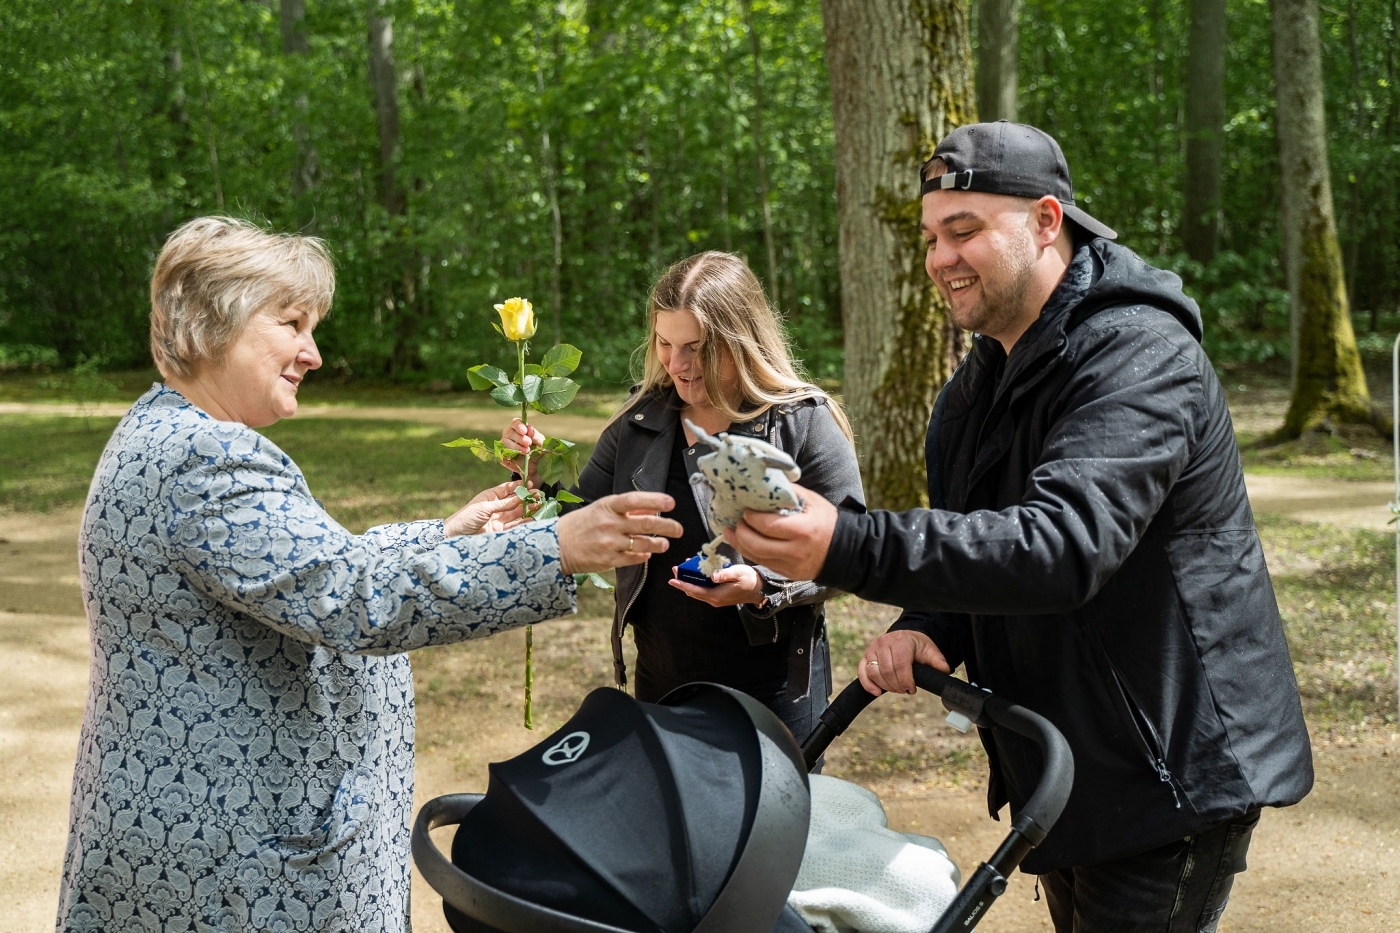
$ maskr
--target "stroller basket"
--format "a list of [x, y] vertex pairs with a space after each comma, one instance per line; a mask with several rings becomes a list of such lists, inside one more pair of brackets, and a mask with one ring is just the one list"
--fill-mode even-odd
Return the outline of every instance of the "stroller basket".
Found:
[[[1034, 847], [1042, 843], [1062, 812], [1072, 787], [1074, 767], [1071, 751], [1062, 734], [1044, 717], [958, 679], [921, 665], [914, 665], [914, 679], [919, 688], [940, 696], [947, 710], [982, 728], [1004, 728], [1034, 741], [1042, 751], [1043, 771], [1034, 793], [1015, 818], [1007, 836], [990, 859], [981, 863], [929, 933], [949, 933], [971, 930], [1006, 889], [1008, 877]], [[430, 830], [460, 823], [484, 797], [480, 794], [456, 794], [430, 800], [419, 812], [412, 833], [412, 856], [424, 878], [453, 907], [472, 916], [491, 916], [497, 929], [526, 931], [546, 928], [559, 933], [630, 933], [624, 929], [531, 904], [462, 874], [436, 847], [429, 836]], [[875, 698], [855, 680], [835, 698], [800, 751], [809, 771], [828, 748]]]

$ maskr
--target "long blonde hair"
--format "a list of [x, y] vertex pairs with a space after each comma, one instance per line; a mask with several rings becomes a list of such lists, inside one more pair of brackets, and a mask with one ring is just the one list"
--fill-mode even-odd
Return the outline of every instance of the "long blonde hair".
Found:
[[[731, 421], [749, 420], [775, 405], [813, 398], [824, 400], [842, 431], [851, 439], [852, 431], [840, 404], [821, 389], [807, 381], [792, 357], [787, 337], [776, 314], [767, 301], [760, 282], [742, 259], [726, 252], [706, 251], [675, 263], [657, 280], [648, 299], [648, 342], [636, 352], [644, 357], [639, 397], [673, 386], [673, 379], [661, 363], [656, 350], [655, 322], [659, 313], [687, 310], [696, 315], [702, 335], [699, 357], [707, 395], [713, 407]], [[728, 350], [737, 370], [742, 412], [723, 397], [720, 371], [724, 349]]]

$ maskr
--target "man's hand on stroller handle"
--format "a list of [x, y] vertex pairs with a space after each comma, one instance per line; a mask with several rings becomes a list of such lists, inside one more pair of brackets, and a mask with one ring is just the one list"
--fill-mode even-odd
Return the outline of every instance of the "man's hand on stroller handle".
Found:
[[936, 644], [926, 635], [916, 631], [898, 630], [879, 636], [868, 645], [858, 666], [858, 677], [864, 688], [875, 697], [887, 692], [914, 694], [916, 690], [912, 666], [916, 662], [946, 673], [951, 673], [948, 663]]

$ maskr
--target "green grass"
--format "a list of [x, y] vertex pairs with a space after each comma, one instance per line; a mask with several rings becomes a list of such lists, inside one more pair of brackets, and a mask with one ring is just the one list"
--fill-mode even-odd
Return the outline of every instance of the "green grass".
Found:
[[[455, 436], [444, 429], [409, 422], [309, 419], [284, 421], [262, 432], [289, 454], [303, 470], [312, 491], [339, 522], [356, 531], [387, 521], [446, 516], [483, 488], [508, 478], [503, 468], [481, 462], [464, 451], [445, 449], [439, 445]], [[117, 420], [110, 418], [0, 416], [0, 510], [42, 512], [82, 505], [95, 466]]]
[[1336, 734], [1380, 728], [1394, 729], [1396, 720], [1395, 615], [1395, 563], [1394, 536], [1386, 533], [1291, 521], [1271, 516], [1259, 516], [1260, 528], [1308, 719], [1316, 731]]
[[1368, 427], [1345, 425], [1334, 428], [1335, 433], [1311, 432], [1296, 440], [1280, 444], [1265, 444], [1267, 436], [1238, 433], [1244, 470], [1251, 473], [1309, 478], [1384, 481], [1393, 480], [1393, 464], [1391, 442]]
[[[0, 402], [132, 402], [162, 378], [154, 368], [86, 374], [70, 372], [0, 372]], [[299, 390], [299, 400], [305, 404], [331, 404], [364, 407], [396, 406], [409, 407], [466, 407], [497, 408], [486, 393], [470, 391], [433, 391], [420, 386], [383, 384], [365, 380], [346, 381], [329, 372], [312, 372]], [[567, 411], [572, 415], [609, 416], [626, 398], [625, 388], [611, 385], [584, 386]]]

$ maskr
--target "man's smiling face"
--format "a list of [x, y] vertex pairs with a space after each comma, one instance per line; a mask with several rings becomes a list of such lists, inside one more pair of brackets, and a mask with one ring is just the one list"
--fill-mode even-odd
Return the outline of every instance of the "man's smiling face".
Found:
[[1018, 336], [1040, 310], [1028, 307], [1033, 288], [1038, 251], [1030, 215], [1037, 201], [974, 191], [936, 190], [923, 196], [921, 232], [928, 244], [926, 271], [949, 303], [952, 320], [958, 327], [996, 338], [1013, 331]]

